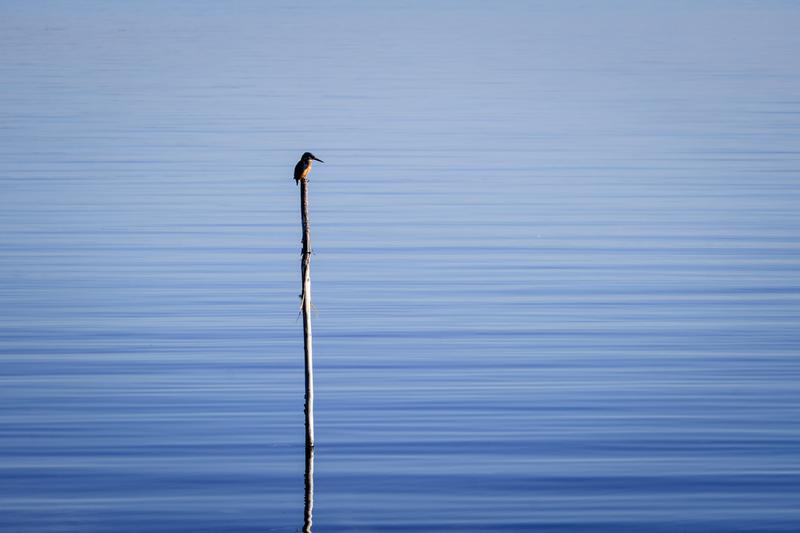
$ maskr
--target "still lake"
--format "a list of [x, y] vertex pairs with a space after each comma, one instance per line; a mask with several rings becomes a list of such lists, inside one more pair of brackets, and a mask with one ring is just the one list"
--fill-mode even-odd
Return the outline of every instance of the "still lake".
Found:
[[311, 175], [317, 438], [315, 475], [314, 532], [787, 532], [800, 530], [800, 31], [800, 5], [791, 1], [571, 2], [100, 2], [1, 2], [0, 20], [0, 531], [12, 533], [291, 532], [302, 528], [304, 495], [302, 322], [298, 319], [300, 219], [292, 166], [306, 149], [324, 160]]

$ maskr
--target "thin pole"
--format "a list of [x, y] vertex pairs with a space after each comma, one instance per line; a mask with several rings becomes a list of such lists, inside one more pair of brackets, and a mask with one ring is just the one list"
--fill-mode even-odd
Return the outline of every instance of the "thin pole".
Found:
[[305, 483], [304, 514], [303, 533], [311, 533], [312, 529], [314, 490], [314, 452], [313, 447], [306, 446], [305, 463], [305, 475], [304, 479]]
[[314, 415], [313, 410], [314, 402], [312, 343], [311, 310], [311, 287], [310, 272], [311, 250], [310, 227], [308, 212], [307, 179], [300, 179], [302, 228], [303, 232], [301, 262], [302, 290], [302, 306], [305, 356], [305, 414], [306, 448], [314, 448]]

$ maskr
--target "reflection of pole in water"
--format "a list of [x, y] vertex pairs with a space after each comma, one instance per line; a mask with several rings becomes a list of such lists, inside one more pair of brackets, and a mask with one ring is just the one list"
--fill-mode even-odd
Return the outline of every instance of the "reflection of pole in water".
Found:
[[304, 516], [304, 520], [303, 533], [311, 533], [312, 529], [313, 498], [314, 494], [313, 486], [314, 482], [314, 451], [313, 447], [306, 446], [305, 465], [305, 493]]

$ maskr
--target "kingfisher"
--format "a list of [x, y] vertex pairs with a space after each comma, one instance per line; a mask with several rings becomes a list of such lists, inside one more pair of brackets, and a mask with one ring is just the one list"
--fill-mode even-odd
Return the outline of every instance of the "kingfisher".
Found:
[[310, 171], [312, 166], [312, 160], [318, 161], [322, 163], [323, 161], [309, 152], [305, 152], [295, 167], [294, 172], [294, 179], [299, 186], [299, 181], [306, 179], [306, 178]]

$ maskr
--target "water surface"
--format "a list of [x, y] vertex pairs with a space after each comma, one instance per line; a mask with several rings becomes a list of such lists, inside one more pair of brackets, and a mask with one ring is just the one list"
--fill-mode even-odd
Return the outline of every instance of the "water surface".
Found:
[[394, 3], [198, 2], [74, 2], [0, 3], [0, 530], [12, 532], [211, 532], [300, 531], [303, 515], [303, 363], [299, 298], [299, 212], [291, 167], [304, 150], [327, 161], [313, 169], [311, 191], [317, 412], [314, 531], [429, 531], [788, 532], [800, 529], [800, 430], [800, 328], [800, 97], [800, 7], [791, 2], [417, 2]]

